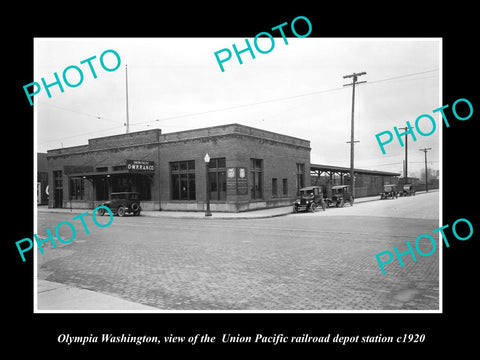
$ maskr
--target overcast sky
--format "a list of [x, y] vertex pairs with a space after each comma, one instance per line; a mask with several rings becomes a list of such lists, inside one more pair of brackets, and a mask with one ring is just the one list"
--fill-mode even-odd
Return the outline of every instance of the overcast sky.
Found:
[[[65, 147], [87, 144], [89, 138], [126, 133], [125, 65], [128, 65], [129, 115], [131, 132], [160, 127], [164, 133], [232, 123], [237, 123], [301, 138], [311, 141], [311, 163], [349, 167], [350, 161], [350, 131], [352, 88], [342, 86], [352, 81], [342, 76], [356, 72], [367, 72], [358, 80], [367, 82], [356, 87], [355, 118], [355, 152], [355, 167], [403, 173], [404, 150], [396, 140], [385, 147], [387, 154], [383, 156], [374, 135], [387, 129], [393, 132], [393, 126], [404, 126], [407, 120], [413, 125], [417, 117], [441, 106], [441, 41], [437, 39], [366, 39], [308, 38], [288, 38], [288, 45], [280, 38], [275, 38], [275, 47], [269, 54], [260, 54], [254, 49], [256, 58], [252, 59], [248, 52], [242, 54], [243, 64], [239, 64], [234, 55], [230, 61], [224, 63], [225, 72], [221, 72], [213, 52], [236, 45], [239, 50], [245, 48], [245, 38], [83, 38], [35, 39], [35, 73], [33, 81], [39, 82], [43, 76], [48, 84], [54, 81], [53, 73], [57, 72], [60, 78], [68, 65], [78, 65], [84, 72], [83, 84], [75, 88], [65, 86], [62, 94], [57, 86], [51, 88], [52, 97], [48, 98], [44, 90], [34, 98], [36, 114], [37, 148], [39, 152]], [[417, 176], [424, 167], [424, 154], [419, 148], [433, 148], [428, 154], [429, 167], [439, 169], [439, 143], [441, 122], [436, 114], [437, 130], [432, 136], [423, 137], [418, 135], [415, 143], [409, 136], [409, 176]], [[100, 54], [109, 49], [115, 50], [121, 56], [121, 68], [112, 72], [103, 71], [99, 63]], [[94, 80], [87, 65], [79, 62], [96, 55], [92, 62], [98, 77]], [[261, 48], [268, 49], [270, 41], [266, 38], [259, 42]], [[110, 65], [116, 61], [111, 53], [104, 58]], [[425, 121], [423, 131], [428, 132], [432, 127]], [[74, 83], [74, 71], [70, 71], [69, 78]]]

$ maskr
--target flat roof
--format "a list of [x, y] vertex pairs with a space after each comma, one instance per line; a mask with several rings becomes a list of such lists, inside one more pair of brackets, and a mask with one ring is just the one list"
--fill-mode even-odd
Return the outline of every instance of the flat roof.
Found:
[[[157, 144], [162, 145], [181, 141], [185, 141], [226, 136], [244, 136], [262, 139], [279, 143], [306, 148], [310, 149], [310, 141], [295, 137], [252, 127], [236, 123], [229, 124], [179, 131], [167, 133], [162, 133], [160, 129], [152, 129], [93, 138], [88, 140], [88, 144], [84, 145], [62, 148], [52, 149], [47, 151], [47, 156], [69, 155], [69, 154], [120, 148], [123, 147], [153, 145]], [[118, 139], [122, 139], [122, 145], [118, 145]]]

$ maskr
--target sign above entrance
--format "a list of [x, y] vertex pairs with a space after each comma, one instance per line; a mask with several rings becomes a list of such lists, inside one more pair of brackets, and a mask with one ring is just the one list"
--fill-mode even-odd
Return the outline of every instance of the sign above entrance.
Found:
[[154, 165], [154, 161], [134, 160], [126, 160], [127, 168], [128, 172], [134, 172], [151, 173], [155, 171]]

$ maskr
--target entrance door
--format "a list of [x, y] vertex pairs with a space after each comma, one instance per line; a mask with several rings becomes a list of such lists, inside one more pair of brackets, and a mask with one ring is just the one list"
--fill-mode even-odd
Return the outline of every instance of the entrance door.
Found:
[[62, 208], [63, 206], [63, 189], [55, 189], [54, 203], [54, 207], [57, 208]]
[[54, 188], [55, 186], [54, 193], [54, 207], [57, 208], [62, 208], [63, 206], [63, 182], [62, 171], [55, 171], [53, 172], [54, 180]]

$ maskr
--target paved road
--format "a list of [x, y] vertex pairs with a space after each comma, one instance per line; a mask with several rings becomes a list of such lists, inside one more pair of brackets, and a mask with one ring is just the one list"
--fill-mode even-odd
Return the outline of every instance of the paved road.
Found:
[[[382, 275], [374, 254], [387, 250], [393, 251], [393, 246], [406, 250], [405, 240], [413, 241], [421, 234], [429, 233], [438, 226], [438, 192], [391, 200], [378, 201], [308, 214], [294, 214], [276, 218], [251, 220], [176, 219], [170, 218], [134, 217], [115, 218], [111, 226], [103, 229], [96, 227], [90, 217], [85, 219], [91, 235], [84, 234], [78, 219], [77, 237], [72, 243], [56, 249], [46, 249], [44, 254], [38, 254], [38, 278], [99, 292], [160, 309], [179, 310], [437, 310], [439, 306], [439, 264], [438, 250], [429, 257], [418, 257], [416, 262], [404, 255], [404, 268], [395, 261], [386, 266], [386, 274]], [[52, 229], [61, 221], [71, 221], [71, 214], [38, 213], [38, 234], [45, 234], [45, 227]], [[67, 226], [63, 226], [60, 234], [68, 239], [70, 235]]]

